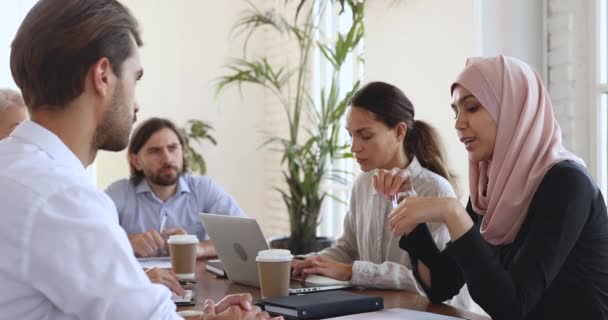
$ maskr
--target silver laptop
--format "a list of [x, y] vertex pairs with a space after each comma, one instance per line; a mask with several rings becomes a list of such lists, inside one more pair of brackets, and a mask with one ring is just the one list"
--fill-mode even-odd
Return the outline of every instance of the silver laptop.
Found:
[[[268, 249], [268, 245], [256, 220], [255, 219], [212, 214], [200, 213], [199, 217], [216, 248], [226, 274], [231, 281], [249, 286], [260, 287], [256, 256], [259, 251]], [[342, 289], [353, 286], [346, 282], [320, 276], [308, 276], [305, 282], [291, 281], [290, 294], [306, 293]]]

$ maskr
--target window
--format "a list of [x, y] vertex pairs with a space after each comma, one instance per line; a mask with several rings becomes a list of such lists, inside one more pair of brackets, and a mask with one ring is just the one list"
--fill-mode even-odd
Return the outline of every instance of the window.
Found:
[[[339, 171], [341, 176], [347, 181], [345, 185], [326, 179], [324, 187], [333, 197], [326, 197], [323, 203], [320, 215], [321, 222], [317, 230], [317, 235], [337, 238], [343, 233], [343, 221], [348, 208], [347, 204], [350, 199], [350, 189], [353, 184], [353, 178], [358, 169], [352, 159], [340, 159], [333, 162], [329, 169]], [[349, 7], [345, 6], [345, 12], [339, 15], [340, 5], [336, 2], [332, 8], [331, 2], [316, 1], [315, 5], [329, 4], [323, 14], [318, 17], [318, 23], [323, 26], [320, 33], [316, 35], [317, 40], [336, 41], [338, 32], [346, 34], [352, 24], [352, 15]], [[342, 97], [346, 94], [347, 89], [350, 89], [357, 80], [363, 79], [363, 64], [360, 58], [364, 41], [360, 41], [356, 54], [350, 54], [341, 71], [339, 80]], [[332, 65], [324, 60], [318, 47], [313, 54], [313, 92], [315, 99], [319, 99], [321, 88], [326, 87], [327, 91], [331, 83]], [[344, 144], [350, 144], [350, 137], [345, 129], [346, 125], [345, 119], [342, 119], [342, 131], [340, 135], [340, 142]], [[316, 105], [320, 105], [320, 101], [315, 101]]]
[[598, 183], [607, 202], [608, 192], [608, 0], [598, 0], [597, 20], [596, 27], [596, 62], [597, 68], [594, 76], [596, 85], [594, 96], [597, 105], [596, 110], [597, 118], [597, 151], [599, 164], [598, 177]]
[[19, 26], [25, 15], [38, 0], [17, 0], [15, 1], [7, 1], [2, 3], [2, 8], [0, 11], [0, 33], [0, 87], [18, 89], [12, 78], [10, 70], [10, 50], [11, 43]]

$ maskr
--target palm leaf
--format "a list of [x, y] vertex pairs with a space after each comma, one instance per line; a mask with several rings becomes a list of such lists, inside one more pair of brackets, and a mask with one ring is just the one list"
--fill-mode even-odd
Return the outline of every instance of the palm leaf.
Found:
[[192, 142], [195, 141], [199, 144], [206, 140], [210, 142], [214, 145], [217, 145], [217, 141], [211, 133], [214, 129], [209, 123], [199, 120], [192, 119], [187, 121], [187, 125], [179, 129], [180, 133], [184, 140], [184, 144], [183, 148], [184, 156], [189, 165], [192, 172], [197, 172], [203, 176], [206, 172], [207, 167], [205, 161], [201, 154], [196, 151], [192, 146]]

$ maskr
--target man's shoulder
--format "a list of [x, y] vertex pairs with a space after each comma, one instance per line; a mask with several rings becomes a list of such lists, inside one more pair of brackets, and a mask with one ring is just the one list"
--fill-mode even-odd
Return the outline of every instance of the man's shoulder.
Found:
[[[34, 214], [40, 208], [71, 206], [91, 207], [106, 209], [111, 201], [101, 192], [94, 185], [83, 168], [79, 170], [61, 163], [42, 151], [30, 150], [20, 154], [0, 155], [0, 191], [0, 202], [6, 208], [10, 208], [11, 212], [5, 218], [17, 221], [23, 221], [28, 214]], [[59, 214], [93, 214], [87, 210], [79, 210], [80, 212], [62, 212]]]
[[113, 182], [106, 188], [106, 192], [110, 191], [129, 192], [133, 192], [135, 188], [135, 187], [131, 179], [125, 178], [121, 179], [120, 179]]
[[191, 190], [192, 191], [200, 191], [200, 189], [205, 189], [205, 190], [210, 187], [214, 187], [218, 185], [209, 177], [207, 176], [201, 176], [189, 174], [184, 174], [181, 178], [188, 186]]
[[15, 196], [19, 196], [19, 190], [29, 190], [40, 196], [52, 194], [62, 190], [77, 186], [87, 187], [88, 177], [83, 174], [84, 170], [78, 171], [66, 166], [50, 157], [46, 153], [31, 147], [27, 147], [20, 149], [7, 149], [11, 152], [0, 156], [0, 184], [4, 190], [13, 190]]

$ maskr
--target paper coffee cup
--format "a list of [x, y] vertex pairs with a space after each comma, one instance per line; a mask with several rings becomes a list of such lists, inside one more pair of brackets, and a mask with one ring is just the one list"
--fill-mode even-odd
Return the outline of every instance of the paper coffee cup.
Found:
[[291, 269], [291, 262], [293, 258], [289, 250], [277, 249], [268, 249], [259, 252], [256, 258], [258, 265], [259, 278], [262, 298], [266, 298], [280, 296], [288, 296], [289, 294], [290, 277]]
[[170, 254], [171, 258], [172, 268], [178, 279], [183, 280], [193, 280], [195, 277], [196, 257], [197, 247], [199, 242], [196, 235], [172, 235], [168, 240]]

